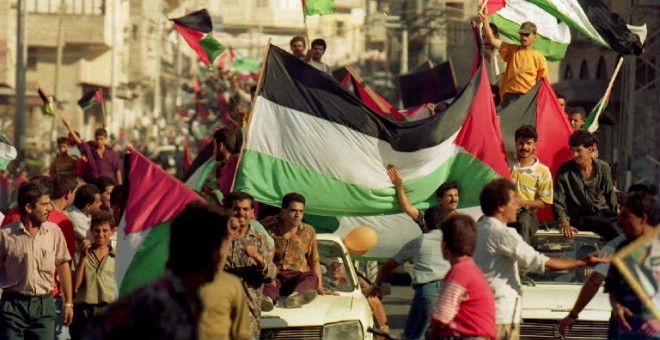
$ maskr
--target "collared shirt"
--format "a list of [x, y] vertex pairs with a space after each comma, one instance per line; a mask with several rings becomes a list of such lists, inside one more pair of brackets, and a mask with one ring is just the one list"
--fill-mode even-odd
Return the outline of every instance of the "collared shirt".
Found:
[[251, 227], [255, 229], [255, 230], [263, 235], [266, 239], [266, 240], [271, 247], [271, 248], [274, 247], [274, 240], [269, 234], [264, 227], [259, 221], [251, 219], [249, 223]]
[[51, 293], [55, 287], [54, 274], [56, 267], [66, 262], [71, 261], [62, 232], [54, 223], [46, 221], [42, 223], [34, 237], [29, 233], [21, 221], [16, 221], [0, 230], [0, 289], [30, 296], [39, 296]]
[[87, 238], [87, 233], [91, 227], [91, 217], [86, 214], [76, 207], [72, 205], [70, 208], [65, 211], [69, 218], [73, 224], [75, 237], [79, 244], [81, 242]]
[[235, 276], [220, 270], [212, 282], [203, 286], [200, 291], [200, 296], [204, 305], [204, 309], [201, 316], [199, 326], [200, 340], [235, 340], [258, 339], [260, 335], [257, 333], [255, 338], [251, 324], [250, 312], [245, 298], [244, 287], [240, 280]]
[[[224, 270], [239, 277], [244, 286], [250, 313], [251, 328], [255, 337], [258, 338], [260, 331], [259, 322], [261, 314], [260, 301], [262, 296], [263, 286], [264, 282], [273, 280], [277, 273], [277, 269], [272, 260], [272, 248], [268, 243], [265, 236], [250, 226], [245, 235], [237, 239], [232, 241], [227, 258]], [[259, 253], [266, 263], [264, 268], [259, 269], [256, 260], [246, 254], [245, 249], [248, 245], [256, 247]]]
[[554, 203], [553, 207], [558, 220], [561, 221], [579, 217], [592, 216], [596, 214], [600, 211], [606, 211], [615, 212], [617, 202], [612, 180], [610, 166], [605, 162], [598, 159], [593, 159], [593, 166], [595, 173], [594, 177], [589, 181], [585, 181], [581, 174], [581, 170], [573, 159], [563, 164], [559, 169], [556, 176], [554, 188]]
[[443, 279], [450, 268], [449, 262], [445, 260], [442, 254], [441, 246], [443, 235], [441, 230], [435, 229], [427, 233], [423, 234], [412, 240], [405, 245], [392, 257], [397, 263], [401, 264], [412, 259], [414, 262], [414, 272], [413, 285], [423, 284]]
[[89, 142], [81, 142], [78, 146], [87, 159], [88, 165], [83, 176], [87, 182], [91, 182], [102, 175], [110, 178], [118, 182], [117, 171], [121, 169], [120, 161], [118, 155], [110, 147], [106, 146], [103, 152], [102, 156], [100, 156], [96, 148], [90, 146]]
[[535, 158], [534, 164], [527, 166], [520, 166], [519, 162], [514, 162], [511, 172], [511, 176], [517, 189], [518, 194], [524, 201], [532, 201], [539, 199], [545, 203], [550, 205], [553, 204], [553, 183], [551, 174], [549, 168]]
[[311, 264], [319, 261], [319, 257], [316, 239], [316, 234], [313, 228], [309, 224], [302, 223], [298, 226], [296, 231], [291, 238], [287, 239], [280, 235], [280, 228], [281, 220], [278, 218], [274, 218], [263, 225], [275, 242], [275, 248], [273, 260], [279, 271], [286, 270], [301, 272], [306, 272], [311, 270]]
[[494, 217], [484, 216], [478, 223], [477, 241], [473, 257], [475, 262], [484, 273], [494, 293], [496, 313], [496, 324], [502, 324], [519, 323], [521, 319], [520, 310], [521, 302], [520, 289], [519, 266], [529, 272], [543, 273], [545, 269], [545, 264], [549, 259], [525, 242], [515, 229], [509, 227]]
[[186, 298], [186, 291], [180, 279], [168, 272], [164, 278], [150, 284], [145, 285], [122, 297], [115, 303], [109, 306], [101, 316], [93, 319], [82, 333], [82, 339], [159, 339], [186, 340], [198, 338], [198, 324], [202, 309], [201, 299], [191, 305]]
[[[109, 253], [104, 258], [99, 260], [92, 249], [89, 250], [85, 264], [83, 280], [79, 289], [76, 293], [74, 303], [80, 303], [90, 304], [111, 303], [117, 299], [118, 294], [115, 279], [115, 252], [111, 246]], [[74, 255], [74, 263], [76, 267], [80, 260], [80, 254], [79, 252]]]
[[527, 92], [541, 79], [548, 76], [548, 69], [547, 62], [544, 56], [532, 48], [523, 48], [519, 45], [502, 42], [499, 52], [504, 62], [508, 63], [502, 76], [500, 95], [502, 98], [506, 93], [517, 94], [523, 94]]
[[60, 175], [76, 175], [76, 170], [78, 161], [79, 160], [69, 155], [64, 155], [58, 154], [53, 160], [50, 165], [49, 172], [51, 176]]

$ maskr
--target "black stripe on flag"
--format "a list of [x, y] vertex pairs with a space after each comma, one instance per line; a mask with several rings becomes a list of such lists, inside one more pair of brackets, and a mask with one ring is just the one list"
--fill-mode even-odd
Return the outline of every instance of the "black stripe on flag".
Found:
[[211, 17], [206, 9], [202, 9], [197, 11], [196, 11], [179, 18], [170, 19], [175, 23], [184, 27], [205, 33], [210, 33], [213, 29]]
[[578, 2], [586, 14], [589, 21], [604, 40], [606, 40], [614, 51], [624, 54], [630, 54], [639, 55], [644, 51], [639, 37], [630, 31], [626, 23], [621, 16], [610, 11], [608, 7], [601, 0], [578, 0]]
[[479, 71], [470, 81], [447, 110], [430, 118], [413, 122], [394, 122], [382, 117], [363, 104], [358, 97], [341, 86], [332, 76], [319, 71], [280, 48], [271, 45], [269, 50], [259, 95], [279, 105], [350, 128], [359, 132], [382, 140], [390, 144], [395, 151], [411, 152], [437, 145], [451, 137], [462, 125], [469, 111], [479, 83]]
[[528, 124], [536, 127], [537, 119], [537, 101], [539, 90], [542, 84], [541, 80], [534, 86], [528, 92], [512, 103], [500, 111], [500, 126], [506, 150], [515, 150], [515, 132], [520, 126]]

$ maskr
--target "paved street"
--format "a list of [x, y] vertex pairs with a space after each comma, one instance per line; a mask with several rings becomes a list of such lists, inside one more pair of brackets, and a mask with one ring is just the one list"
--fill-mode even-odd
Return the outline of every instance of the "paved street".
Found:
[[398, 337], [402, 333], [406, 318], [413, 295], [413, 291], [409, 285], [392, 285], [391, 294], [383, 298], [383, 303], [388, 316], [388, 321], [392, 334]]

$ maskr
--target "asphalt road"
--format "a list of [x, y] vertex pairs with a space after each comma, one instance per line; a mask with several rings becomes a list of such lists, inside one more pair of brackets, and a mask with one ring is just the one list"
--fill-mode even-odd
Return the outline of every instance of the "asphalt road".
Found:
[[384, 297], [382, 301], [388, 317], [388, 323], [391, 329], [391, 333], [401, 339], [400, 335], [403, 331], [404, 326], [409, 309], [410, 303], [412, 301], [413, 291], [409, 285], [392, 285], [391, 294]]

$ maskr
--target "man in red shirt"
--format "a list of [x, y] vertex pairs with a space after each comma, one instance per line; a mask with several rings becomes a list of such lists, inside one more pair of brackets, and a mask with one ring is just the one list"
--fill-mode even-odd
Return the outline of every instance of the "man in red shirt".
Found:
[[477, 227], [471, 216], [456, 214], [444, 220], [441, 226], [443, 237], [441, 245], [444, 258], [450, 262], [452, 267], [446, 275], [440, 290], [437, 303], [432, 314], [431, 329], [428, 339], [452, 339], [459, 338], [482, 339], [496, 339], [497, 330], [495, 319], [495, 300], [491, 289], [485, 276], [481, 270], [475, 263], [472, 257], [476, 244]]

